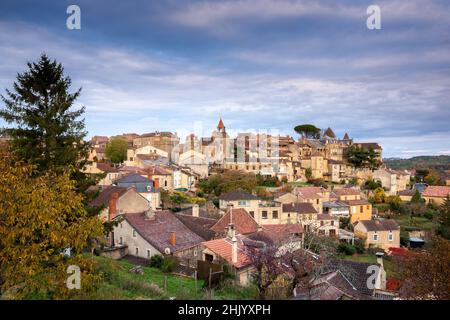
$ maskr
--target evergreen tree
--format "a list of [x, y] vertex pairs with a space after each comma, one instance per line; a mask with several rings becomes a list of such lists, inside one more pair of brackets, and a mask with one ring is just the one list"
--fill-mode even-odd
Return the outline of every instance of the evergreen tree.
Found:
[[76, 110], [72, 108], [75, 101], [79, 96], [81, 88], [70, 94], [71, 79], [64, 75], [64, 70], [61, 64], [50, 60], [44, 53], [37, 62], [29, 62], [27, 71], [17, 75], [17, 79], [13, 85], [13, 90], [6, 89], [6, 96], [0, 96], [5, 105], [0, 111], [0, 115], [11, 127], [2, 130], [11, 137], [11, 150], [21, 159], [36, 166], [37, 171], [42, 173], [49, 169], [58, 170], [72, 166], [80, 169], [85, 163], [80, 159], [86, 159], [90, 145], [82, 141], [86, 135], [84, 119], [80, 119], [85, 110], [84, 106]]

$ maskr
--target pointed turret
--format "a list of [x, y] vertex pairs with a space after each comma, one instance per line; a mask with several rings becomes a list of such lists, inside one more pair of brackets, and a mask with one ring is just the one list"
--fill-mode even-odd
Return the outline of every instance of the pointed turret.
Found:
[[350, 140], [350, 139], [347, 133], [346, 132], [343, 138], [343, 140]]
[[325, 130], [324, 135], [330, 138], [336, 138], [336, 137], [333, 131], [329, 126], [326, 131]]
[[217, 126], [217, 129], [220, 131], [225, 129], [225, 127], [221, 118], [220, 118], [219, 122]]

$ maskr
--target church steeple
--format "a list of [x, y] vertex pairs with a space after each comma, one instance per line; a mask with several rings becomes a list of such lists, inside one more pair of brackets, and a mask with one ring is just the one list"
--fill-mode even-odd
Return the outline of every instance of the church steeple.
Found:
[[222, 119], [221, 117], [217, 126], [217, 128], [220, 132], [225, 131], [225, 127], [223, 123]]

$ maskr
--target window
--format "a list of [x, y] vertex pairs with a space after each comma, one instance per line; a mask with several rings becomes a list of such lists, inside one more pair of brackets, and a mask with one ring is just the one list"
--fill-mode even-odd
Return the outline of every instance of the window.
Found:
[[334, 226], [334, 221], [332, 220], [331, 222], [331, 226]]
[[378, 235], [379, 234], [375, 233], [373, 235], [373, 241], [378, 241]]
[[135, 250], [135, 255], [138, 256], [139, 254], [139, 250], [137, 246]]
[[267, 219], [267, 211], [262, 211], [262, 219]]
[[272, 211], [272, 218], [274, 219], [278, 219], [278, 211]]
[[360, 213], [363, 213], [363, 206], [360, 206]]
[[193, 251], [193, 255], [196, 256], [198, 255], [198, 253], [197, 249], [194, 249]]
[[123, 244], [123, 239], [121, 236], [119, 239], [119, 244], [123, 245], [121, 244]]
[[165, 187], [167, 187], [167, 180], [165, 180], [164, 183]]
[[133, 237], [136, 237], [136, 231], [134, 228], [132, 233], [133, 235]]
[[151, 251], [149, 250], [147, 250], [147, 258], [150, 258], [151, 256]]
[[371, 209], [370, 208], [368, 204], [367, 206], [367, 210]]
[[324, 221], [320, 221], [320, 225], [323, 226], [324, 226]]
[[388, 241], [393, 241], [393, 235], [392, 231], [389, 231], [388, 237]]
[[212, 262], [214, 258], [213, 255], [207, 254], [205, 254], [205, 261]]
[[316, 202], [316, 204], [319, 204], [319, 199], [317, 199]]
[[254, 217], [254, 211], [249, 211], [249, 215], [250, 214], [253, 219]]

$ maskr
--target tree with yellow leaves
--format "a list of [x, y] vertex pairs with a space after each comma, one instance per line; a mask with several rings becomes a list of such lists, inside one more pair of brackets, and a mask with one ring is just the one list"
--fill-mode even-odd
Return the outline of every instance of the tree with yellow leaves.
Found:
[[[40, 175], [33, 175], [34, 167], [19, 161], [8, 152], [0, 151], [0, 290], [1, 297], [16, 299], [26, 298], [61, 299], [77, 297], [89, 292], [100, 278], [94, 271], [94, 262], [86, 254], [94, 245], [96, 238], [102, 236], [102, 224], [98, 218], [88, 215], [83, 204], [83, 195], [75, 191], [75, 181], [70, 180], [70, 171], [56, 174], [50, 171]], [[66, 284], [68, 276], [67, 269], [70, 265], [76, 265], [81, 270], [81, 290], [69, 289]], [[70, 248], [70, 256], [65, 255], [63, 251]]]

